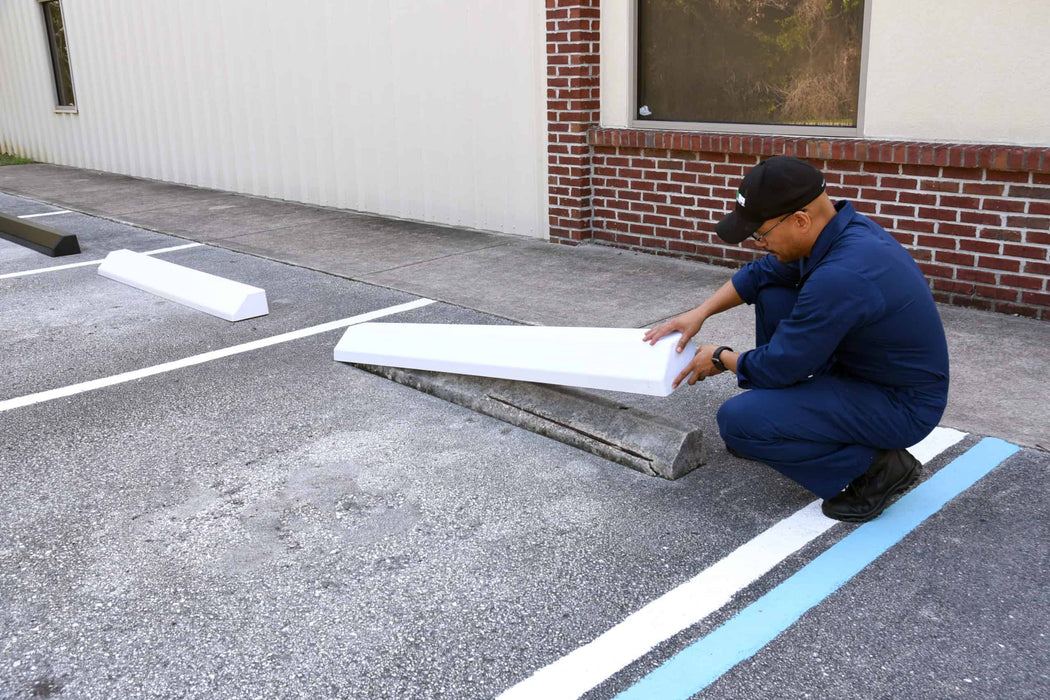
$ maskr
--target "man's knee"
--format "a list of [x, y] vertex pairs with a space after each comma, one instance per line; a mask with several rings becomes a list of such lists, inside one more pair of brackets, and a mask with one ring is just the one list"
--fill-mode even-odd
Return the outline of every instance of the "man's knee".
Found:
[[749, 390], [735, 396], [723, 403], [716, 416], [717, 425], [723, 439], [742, 441], [767, 440], [779, 434], [778, 424], [780, 409], [779, 392], [775, 390]]
[[744, 393], [731, 398], [722, 404], [717, 413], [716, 419], [719, 430], [723, 438], [727, 436], [734, 437], [743, 435], [745, 431], [744, 427], [747, 423], [748, 402]]

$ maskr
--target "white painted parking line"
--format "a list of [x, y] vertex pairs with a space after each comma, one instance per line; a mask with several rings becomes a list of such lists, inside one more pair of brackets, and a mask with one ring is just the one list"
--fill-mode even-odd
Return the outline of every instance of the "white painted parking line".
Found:
[[908, 449], [911, 454], [924, 464], [928, 462], [942, 452], [953, 446], [966, 437], [967, 433], [950, 428], [938, 427], [925, 439]]
[[[547, 700], [578, 697], [599, 684], [667, 639], [696, 624], [731, 601], [732, 597], [839, 522], [824, 517], [820, 509], [821, 501], [817, 500], [763, 532], [693, 578], [643, 607], [591, 642], [543, 668], [499, 696], [499, 700], [515, 700], [541, 697]], [[937, 427], [926, 439], [908, 449], [924, 464], [944, 450], [962, 440], [967, 434], [948, 428]]]
[[23, 219], [43, 217], [57, 215], [61, 214], [72, 213], [72, 212], [65, 210], [59, 210], [61, 211], [48, 212], [35, 214], [23, 215], [18, 216], [17, 218]]
[[[105, 259], [80, 262], [12, 273], [0, 274], [0, 279], [7, 279], [38, 274], [66, 269], [96, 265], [100, 265]], [[145, 255], [154, 255], [186, 249], [201, 246], [201, 243], [191, 243], [149, 251], [142, 253]]]
[[72, 385], [0, 401], [0, 412], [6, 411], [115, 385], [163, 373], [310, 336], [426, 306], [435, 301], [422, 298], [410, 302], [314, 326], [180, 359], [158, 365]]

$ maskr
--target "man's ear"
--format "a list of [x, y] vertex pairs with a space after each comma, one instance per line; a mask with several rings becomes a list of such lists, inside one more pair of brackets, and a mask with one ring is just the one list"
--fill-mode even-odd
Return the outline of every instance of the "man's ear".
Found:
[[794, 217], [802, 217], [798, 222], [803, 232], [807, 234], [812, 225], [812, 219], [807, 212], [799, 210], [794, 213]]

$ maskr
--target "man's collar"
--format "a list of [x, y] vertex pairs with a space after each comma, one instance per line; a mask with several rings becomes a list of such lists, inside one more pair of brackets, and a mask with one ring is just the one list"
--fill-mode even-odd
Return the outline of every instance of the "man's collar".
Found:
[[855, 215], [856, 211], [850, 201], [842, 200], [834, 204], [837, 214], [827, 223], [815, 242], [809, 256], [802, 258], [800, 262], [800, 270], [803, 278], [816, 267], [830, 249], [832, 245]]

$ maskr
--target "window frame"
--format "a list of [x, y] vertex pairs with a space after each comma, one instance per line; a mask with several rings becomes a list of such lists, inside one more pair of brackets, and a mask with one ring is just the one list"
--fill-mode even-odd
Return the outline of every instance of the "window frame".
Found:
[[876, 0], [864, 0], [864, 10], [858, 94], [857, 125], [852, 127], [812, 126], [748, 123], [645, 120], [638, 119], [638, 81], [639, 27], [638, 16], [640, 0], [631, 0], [628, 33], [630, 39], [630, 52], [628, 65], [627, 116], [628, 128], [640, 130], [697, 132], [702, 133], [752, 134], [771, 136], [784, 136], [860, 138], [864, 135], [864, 119], [869, 50], [869, 40], [872, 6]]
[[[61, 0], [37, 0], [38, 6], [41, 10], [41, 18], [44, 24], [45, 40], [48, 52], [54, 91], [53, 96], [55, 102], [54, 113], [75, 114], [80, 113], [77, 104], [75, 82], [73, 76], [71, 50], [66, 22]], [[58, 58], [55, 43], [53, 27], [49, 17], [47, 5], [52, 2], [56, 5], [61, 19], [63, 31], [65, 32], [66, 55], [69, 73], [69, 88], [72, 105], [61, 105], [60, 68], [56, 63]]]

